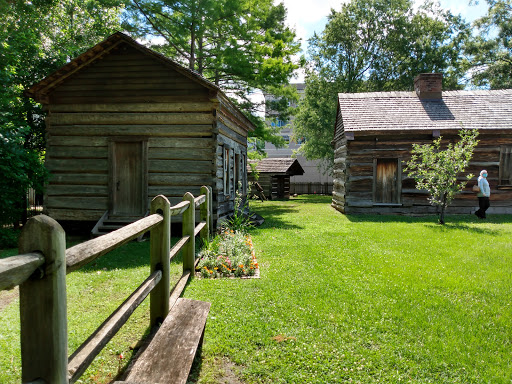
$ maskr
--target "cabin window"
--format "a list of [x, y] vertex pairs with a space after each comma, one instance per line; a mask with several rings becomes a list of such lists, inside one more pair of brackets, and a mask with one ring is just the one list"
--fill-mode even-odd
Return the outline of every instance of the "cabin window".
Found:
[[247, 193], [247, 175], [246, 177], [247, 171], [247, 156], [244, 152], [244, 154], [242, 154], [241, 164], [242, 176], [242, 191], [243, 195], [246, 195]]
[[223, 151], [223, 169], [224, 189], [224, 194], [226, 195], [230, 195], [229, 184], [230, 177], [229, 172], [229, 148], [228, 146], [224, 146]]
[[373, 200], [375, 204], [400, 204], [401, 184], [401, 167], [399, 159], [395, 158], [374, 159], [374, 177]]
[[234, 175], [234, 184], [235, 190], [238, 190], [239, 188], [240, 176], [240, 172], [241, 168], [240, 159], [241, 157], [239, 153], [235, 154], [235, 159], [234, 164], [235, 168]]
[[499, 180], [499, 185], [506, 186], [512, 186], [512, 147], [501, 147], [500, 156]]

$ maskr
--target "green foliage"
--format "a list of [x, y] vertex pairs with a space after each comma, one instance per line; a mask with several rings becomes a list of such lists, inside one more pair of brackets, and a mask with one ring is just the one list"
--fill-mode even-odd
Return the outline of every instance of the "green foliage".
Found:
[[26, 138], [25, 147], [41, 150], [45, 149], [43, 112], [38, 104], [22, 95], [24, 90], [54, 71], [119, 27], [118, 19], [121, 8], [117, 1], [111, 0], [82, 0], [44, 1], [9, 1], [0, 3], [0, 11], [2, 15], [0, 22], [0, 82], [3, 86], [3, 91], [0, 95], [0, 126], [3, 131], [13, 129], [30, 128], [24, 132]]
[[216, 236], [210, 243], [206, 244], [199, 254], [200, 260], [197, 267], [204, 278], [253, 276], [258, 268], [254, 255], [251, 238], [246, 234], [238, 231], [233, 231], [227, 230]]
[[[246, 233], [248, 228], [250, 228], [252, 225], [248, 216], [249, 209], [247, 197], [244, 197], [241, 192], [241, 182], [239, 182], [238, 188], [235, 193], [234, 208], [233, 212], [226, 221], [222, 222], [222, 230], [233, 231], [237, 232]], [[251, 196], [250, 187], [247, 192], [247, 196]]]
[[[427, 190], [430, 196], [429, 200], [432, 205], [437, 205], [441, 207], [439, 220], [440, 224], [444, 224], [444, 213], [446, 208], [458, 193], [464, 189], [468, 180], [472, 178], [473, 174], [463, 175], [472, 157], [474, 149], [478, 143], [477, 137], [478, 135], [478, 130], [468, 130], [464, 129], [459, 131], [460, 139], [456, 144], [448, 143], [447, 147], [442, 149], [442, 137], [440, 137], [431, 144], [413, 144], [412, 157], [406, 164], [404, 171], [416, 181], [416, 188], [420, 190]], [[461, 176], [465, 179], [459, 182]]]
[[323, 159], [328, 168], [332, 166], [333, 150], [330, 143], [333, 138], [336, 109], [337, 93], [412, 90], [414, 76], [424, 72], [436, 72], [443, 73], [444, 88], [451, 89], [460, 89], [459, 81], [464, 75], [463, 61], [461, 57], [462, 48], [470, 33], [469, 26], [460, 18], [426, 1], [423, 6], [416, 8], [411, 0], [353, 0], [343, 4], [340, 12], [332, 10], [324, 31], [319, 35], [314, 35], [309, 41], [309, 65], [306, 72], [306, 85], [305, 96], [300, 104], [294, 128], [296, 136], [306, 138], [300, 150], [309, 159]]
[[42, 191], [47, 175], [46, 170], [36, 150], [25, 148], [25, 136], [23, 130], [16, 131], [12, 130], [2, 130], [0, 126], [0, 175], [2, 175], [2, 181], [0, 184], [0, 226], [7, 224], [11, 224], [16, 223], [20, 220], [22, 213], [26, 208], [23, 204], [24, 198], [29, 188], [33, 188], [37, 191]]
[[44, 180], [44, 171], [41, 159], [46, 145], [45, 136], [44, 113], [39, 104], [23, 96], [23, 91], [63, 65], [70, 59], [104, 38], [110, 32], [116, 29], [119, 25], [117, 21], [121, 8], [114, 0], [65, 0], [61, 1], [39, 0], [37, 1], [4, 1], [0, 2], [0, 76], [1, 91], [0, 96], [0, 167], [2, 178], [0, 185], [0, 223], [10, 223], [19, 220], [19, 214], [23, 208], [19, 203], [28, 187], [33, 187], [41, 191]]
[[20, 232], [18, 229], [16, 229], [9, 227], [1, 227], [0, 225], [0, 249], [14, 248], [18, 246], [18, 239]]
[[[124, 27], [138, 37], [145, 38], [149, 36], [157, 37], [158, 43], [153, 44], [152, 48], [178, 61], [207, 78], [220, 87], [230, 96], [256, 125], [256, 130], [251, 134], [265, 141], [280, 143], [276, 134], [255, 113], [262, 108], [250, 100], [249, 95], [255, 89], [280, 97], [288, 97], [297, 98], [295, 90], [287, 85], [294, 71], [298, 66], [294, 57], [301, 49], [293, 31], [285, 25], [286, 10], [283, 4], [274, 4], [273, 0], [187, 0], [179, 2], [160, 0], [133, 0], [127, 4], [127, 12], [124, 18]], [[280, 109], [280, 113], [288, 113], [287, 106]]]
[[474, 85], [490, 87], [492, 89], [499, 89], [512, 88], [512, 0], [487, 0], [489, 8], [487, 14], [481, 18], [475, 21], [474, 25], [479, 32], [466, 46], [466, 53], [470, 56], [467, 64], [472, 74], [472, 81]]

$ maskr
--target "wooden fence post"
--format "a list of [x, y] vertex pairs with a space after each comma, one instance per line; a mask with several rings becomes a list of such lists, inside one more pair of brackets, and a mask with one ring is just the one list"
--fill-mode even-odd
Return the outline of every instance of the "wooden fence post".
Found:
[[162, 277], [160, 281], [150, 293], [150, 324], [152, 327], [162, 322], [166, 317], [169, 311], [170, 283], [170, 249], [171, 227], [170, 202], [164, 195], [158, 195], [152, 200], [150, 210], [151, 214], [159, 214], [163, 216], [163, 223], [150, 230], [150, 259], [151, 273], [161, 269]]
[[189, 240], [183, 248], [183, 272], [190, 270], [190, 278], [193, 278], [195, 266], [195, 238], [194, 234], [195, 228], [195, 207], [194, 196], [188, 191], [183, 198], [184, 201], [189, 201], [190, 205], [189, 206], [182, 216], [183, 223], [182, 232], [182, 236], [189, 236]]
[[20, 286], [20, 303], [22, 382], [30, 382], [39, 379], [47, 383], [68, 384], [68, 364], [67, 321], [66, 286], [65, 233], [61, 226], [53, 219], [44, 215], [39, 215], [30, 219], [24, 227], [20, 237], [19, 248], [20, 254], [38, 251], [44, 255], [45, 263], [37, 276], [37, 272]]
[[206, 224], [202, 231], [200, 235], [202, 240], [209, 241], [210, 233], [210, 198], [211, 200], [210, 190], [205, 186], [201, 186], [200, 193], [206, 196], [205, 202], [201, 205], [200, 209], [200, 213], [201, 221], [204, 221]]

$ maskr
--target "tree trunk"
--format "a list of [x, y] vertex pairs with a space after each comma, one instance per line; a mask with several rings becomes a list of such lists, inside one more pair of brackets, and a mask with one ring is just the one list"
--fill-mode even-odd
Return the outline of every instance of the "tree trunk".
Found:
[[447, 195], [446, 192], [443, 196], [442, 201], [440, 214], [439, 219], [439, 224], [444, 225], [445, 223], [444, 217], [446, 209], [447, 204], [446, 197], [447, 199]]
[[195, 25], [196, 24], [192, 23], [191, 28], [191, 34], [190, 49], [189, 68], [189, 69], [194, 70], [195, 68], [195, 38], [196, 40], [195, 31]]

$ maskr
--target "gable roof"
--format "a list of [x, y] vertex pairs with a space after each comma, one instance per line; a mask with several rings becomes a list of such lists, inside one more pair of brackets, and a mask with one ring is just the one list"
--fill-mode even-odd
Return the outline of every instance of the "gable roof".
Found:
[[[425, 130], [458, 130], [462, 128], [475, 129], [512, 129], [512, 90], [477, 90], [473, 91], [443, 91], [441, 99], [420, 100], [415, 92], [386, 92], [338, 94], [338, 114], [337, 119], [342, 119], [341, 123], [337, 122], [336, 126], [344, 129], [345, 132], [370, 131]], [[335, 132], [335, 138], [341, 133]]]
[[219, 87], [191, 69], [187, 68], [157, 52], [145, 47], [127, 35], [120, 32], [116, 32], [77, 57], [50, 75], [25, 90], [24, 95], [30, 97], [39, 102], [43, 102], [45, 96], [51, 93], [54, 89], [65, 81], [71, 76], [79, 72], [103, 57], [107, 55], [122, 44], [128, 44], [143, 53], [150, 56], [176, 71], [182, 75], [203, 86], [207, 89], [212, 92], [212, 98], [216, 97], [231, 106], [238, 113], [239, 117], [251, 130], [255, 129], [254, 125], [233, 103], [224, 93]]
[[[302, 167], [297, 159], [289, 158], [265, 158], [258, 162], [257, 163], [256, 170], [261, 173], [268, 173], [286, 175], [292, 176], [297, 175], [303, 175], [304, 171]], [[250, 171], [250, 166], [248, 166], [248, 170]]]

